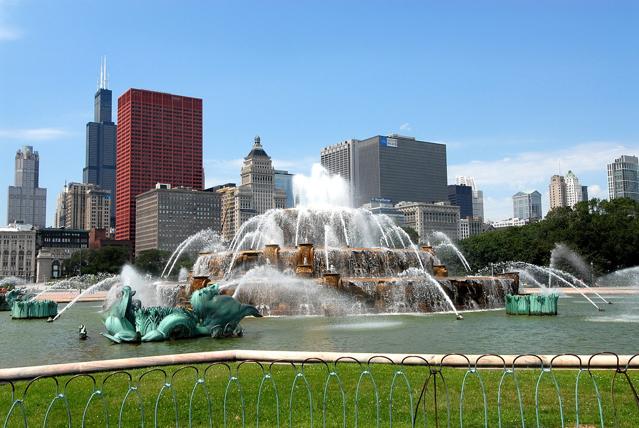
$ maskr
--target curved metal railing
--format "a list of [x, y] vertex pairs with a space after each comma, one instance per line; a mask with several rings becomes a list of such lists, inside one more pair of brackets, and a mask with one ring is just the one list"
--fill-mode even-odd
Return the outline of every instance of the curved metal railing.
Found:
[[474, 355], [452, 354], [440, 355], [358, 354], [258, 351], [225, 351], [6, 369], [0, 369], [0, 423], [4, 426], [117, 427], [126, 426], [157, 427], [244, 426], [333, 427], [404, 426], [408, 427], [497, 426], [545, 427], [590, 426], [639, 426], [639, 355], [621, 356], [607, 352], [587, 356], [572, 354], [550, 355]]

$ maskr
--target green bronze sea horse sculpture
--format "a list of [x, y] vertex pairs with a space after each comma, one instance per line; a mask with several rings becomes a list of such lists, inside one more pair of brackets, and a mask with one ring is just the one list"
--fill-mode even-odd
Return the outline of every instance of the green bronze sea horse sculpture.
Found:
[[116, 302], [111, 307], [105, 323], [108, 333], [103, 335], [116, 343], [127, 342], [144, 342], [205, 336], [218, 337], [242, 336], [242, 329], [239, 324], [244, 317], [251, 315], [257, 317], [262, 316], [254, 306], [242, 304], [230, 296], [220, 295], [218, 286], [215, 284], [192, 293], [191, 300], [192, 310], [180, 307], [142, 307], [139, 301], [131, 299], [134, 293], [128, 286], [123, 287]]

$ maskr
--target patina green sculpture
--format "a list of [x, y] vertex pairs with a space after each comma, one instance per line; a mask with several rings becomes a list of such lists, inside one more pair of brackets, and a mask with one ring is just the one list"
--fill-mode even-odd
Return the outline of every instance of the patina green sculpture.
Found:
[[9, 287], [0, 289], [0, 311], [8, 311], [12, 309], [14, 302], [19, 301], [26, 301], [30, 300], [34, 295], [26, 290], [25, 288], [20, 288], [11, 286]]
[[206, 336], [217, 337], [242, 336], [242, 329], [239, 323], [244, 317], [249, 316], [261, 317], [260, 313], [254, 306], [242, 304], [230, 296], [220, 295], [218, 286], [214, 284], [194, 292], [190, 300], [192, 309], [177, 307], [142, 307], [139, 300], [132, 299], [135, 293], [129, 286], [124, 286], [120, 292], [118, 299], [109, 309], [105, 324], [107, 331], [104, 336], [117, 343], [126, 342], [145, 342]]

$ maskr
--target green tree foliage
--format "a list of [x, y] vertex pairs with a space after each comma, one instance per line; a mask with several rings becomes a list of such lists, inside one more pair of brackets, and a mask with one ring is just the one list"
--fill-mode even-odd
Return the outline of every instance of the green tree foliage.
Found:
[[159, 276], [164, 268], [171, 254], [166, 251], [154, 249], [146, 250], [141, 252], [136, 256], [134, 266], [144, 273], [150, 274], [154, 276]]
[[75, 252], [70, 258], [64, 262], [64, 269], [67, 275], [91, 274], [104, 273], [118, 273], [124, 264], [129, 261], [129, 251], [127, 247], [112, 246], [108, 246], [97, 249], [85, 249]]
[[474, 268], [481, 268], [492, 263], [516, 260], [542, 265], [548, 265], [551, 252], [556, 243], [563, 243], [581, 255], [589, 262], [593, 262], [596, 270], [603, 273], [627, 267], [639, 265], [639, 203], [624, 197], [610, 201], [594, 200], [577, 203], [574, 209], [562, 208], [551, 210], [544, 220], [521, 227], [506, 228], [492, 231], [465, 239], [460, 244], [462, 250]]
[[[143, 273], [158, 276], [162, 273], [172, 253], [162, 250], [152, 249], [140, 252], [135, 259], [134, 266]], [[184, 253], [180, 257], [175, 264], [171, 273], [171, 277], [176, 277], [182, 267], [191, 270], [195, 260], [190, 254]]]

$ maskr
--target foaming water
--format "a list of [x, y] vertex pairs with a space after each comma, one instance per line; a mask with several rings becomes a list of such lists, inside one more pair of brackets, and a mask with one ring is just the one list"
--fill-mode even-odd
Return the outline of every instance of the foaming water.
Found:
[[73, 307], [74, 304], [87, 295], [103, 289], [109, 290], [120, 281], [119, 276], [113, 276], [105, 279], [91, 286], [79, 294], [66, 305], [52, 320], [55, 321], [66, 311]]
[[330, 175], [328, 171], [318, 163], [312, 165], [310, 176], [296, 175], [293, 178], [293, 190], [296, 206], [306, 208], [318, 208], [349, 207], [351, 206], [349, 185], [340, 175]]
[[219, 251], [224, 249], [221, 238], [220, 238], [219, 234], [211, 229], [204, 229], [186, 238], [182, 243], [180, 243], [169, 258], [160, 276], [166, 278], [170, 275], [179, 259], [184, 252], [185, 251]]
[[629, 287], [639, 287], [639, 266], [635, 266], [629, 268], [621, 269], [598, 278], [596, 284], [604, 286]]
[[462, 265], [467, 272], [471, 272], [471, 268], [465, 256], [446, 234], [442, 232], [437, 231], [433, 232], [432, 236], [434, 240], [441, 241], [435, 245], [435, 248], [442, 247], [448, 247], [453, 250], [459, 259]]
[[559, 285], [571, 287], [576, 290], [579, 294], [599, 311], [604, 311], [595, 302], [582, 291], [585, 288], [590, 290], [605, 303], [610, 303], [581, 280], [568, 273], [555, 268], [540, 266], [525, 262], [518, 261], [504, 262], [494, 264], [493, 266], [484, 268], [479, 272], [489, 272], [493, 270], [512, 271], [520, 272], [525, 271], [534, 279], [534, 284], [541, 285], [543, 280], [536, 280], [540, 276], [548, 279], [548, 284], [547, 288], [553, 288], [550, 286], [553, 279]]
[[564, 244], [557, 243], [551, 253], [550, 260], [550, 267], [553, 268], [559, 269], [565, 272], [569, 272], [573, 274], [573, 276], [581, 276], [581, 278], [589, 278], [592, 273], [591, 268], [581, 256]]

